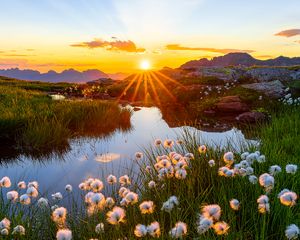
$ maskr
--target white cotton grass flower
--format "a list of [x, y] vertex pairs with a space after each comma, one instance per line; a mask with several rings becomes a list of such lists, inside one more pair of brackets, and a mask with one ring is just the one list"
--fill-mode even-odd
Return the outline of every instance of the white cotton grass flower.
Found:
[[93, 192], [98, 192], [102, 191], [102, 190], [104, 186], [103, 182], [101, 180], [97, 179], [95, 179], [91, 184], [91, 188]]
[[154, 212], [155, 206], [153, 202], [154, 201], [146, 201], [142, 202], [139, 206], [139, 208], [142, 214], [152, 214]]
[[124, 209], [119, 207], [114, 207], [112, 210], [107, 213], [107, 220], [110, 224], [115, 225], [117, 225], [121, 223], [125, 222], [126, 213]]
[[72, 238], [72, 232], [68, 229], [60, 229], [57, 231], [56, 238], [58, 240], [71, 240]]
[[270, 174], [274, 176], [275, 175], [281, 172], [282, 170], [280, 166], [276, 165], [272, 165], [271, 167], [270, 165], [269, 172]]
[[49, 203], [47, 199], [42, 197], [38, 199], [40, 200], [37, 201], [37, 205], [42, 208], [44, 207], [48, 207], [49, 205]]
[[147, 227], [145, 225], [139, 224], [135, 226], [134, 232], [135, 236], [141, 238], [139, 237], [143, 237], [146, 236], [148, 231], [147, 232]]
[[246, 160], [246, 157], [251, 153], [247, 152], [243, 152], [240, 157], [241, 157], [242, 160]]
[[97, 224], [95, 228], [95, 232], [98, 234], [100, 234], [104, 232], [104, 225], [101, 221], [101, 223]]
[[62, 194], [59, 192], [52, 194], [51, 196], [53, 200], [62, 200], [63, 198]]
[[174, 142], [174, 141], [170, 139], [166, 139], [164, 142], [164, 147], [167, 148], [171, 148], [173, 146]]
[[156, 187], [156, 185], [155, 181], [151, 180], [148, 184], [148, 186], [151, 190], [152, 189]]
[[38, 195], [38, 191], [36, 187], [32, 186], [31, 186], [27, 188], [26, 194], [31, 197], [34, 198], [36, 198]]
[[0, 180], [0, 187], [8, 188], [11, 187], [11, 181], [9, 177], [6, 176], [4, 177]]
[[258, 180], [258, 178], [254, 175], [250, 175], [248, 178], [250, 183], [255, 184], [257, 184]]
[[9, 219], [5, 218], [1, 220], [0, 223], [0, 230], [5, 229], [9, 230], [10, 228], [11, 223]]
[[17, 185], [19, 189], [26, 189], [26, 185], [25, 181], [20, 181]]
[[260, 185], [265, 188], [266, 191], [268, 192], [273, 189], [274, 185], [274, 177], [271, 175], [267, 173], [263, 173], [265, 174], [260, 175], [259, 180]]
[[8, 193], [7, 191], [6, 197], [7, 195], [7, 200], [14, 202], [16, 202], [19, 196], [18, 192], [16, 191], [9, 191]]
[[185, 157], [189, 159], [189, 160], [193, 160], [195, 158], [193, 153], [187, 153], [183, 156]]
[[269, 199], [267, 195], [262, 195], [257, 199], [258, 207], [258, 211], [263, 214], [264, 214], [268, 212], [270, 212], [270, 210]]
[[59, 206], [55, 204], [56, 205], [51, 206], [51, 211], [53, 211], [57, 209], [58, 207], [59, 209]]
[[107, 183], [112, 184], [110, 185], [117, 183], [117, 179], [116, 176], [115, 176], [111, 174], [107, 177], [106, 181], [107, 179]]
[[130, 185], [131, 183], [130, 179], [128, 175], [124, 175], [119, 178], [119, 183], [122, 185], [120, 186]]
[[297, 225], [293, 224], [292, 224], [288, 226], [287, 227], [285, 231], [285, 234], [286, 238], [290, 240], [295, 239], [297, 239], [300, 233], [299, 227]]
[[105, 206], [108, 208], [112, 208], [115, 204], [115, 200], [111, 197], [107, 197], [105, 201]]
[[55, 209], [52, 213], [52, 219], [56, 224], [60, 225], [64, 225], [64, 224], [66, 220], [67, 213], [67, 209], [63, 207], [59, 207]]
[[16, 225], [18, 226], [14, 227], [12, 234], [15, 235], [15, 234], [20, 235], [25, 235], [25, 228], [21, 225]]
[[72, 193], [73, 189], [72, 185], [68, 184], [65, 186], [65, 190], [70, 193], [71, 191]]
[[215, 161], [212, 159], [208, 161], [209, 166], [211, 167], [215, 166]]
[[156, 139], [154, 142], [155, 145], [158, 146], [162, 144], [162, 140], [160, 139]]
[[28, 188], [33, 187], [37, 189], [38, 189], [39, 185], [37, 181], [31, 181], [33, 182], [29, 182], [27, 186]]
[[223, 155], [223, 159], [226, 164], [230, 166], [231, 165], [234, 163], [234, 154], [231, 152], [227, 152]]
[[198, 220], [197, 227], [197, 231], [199, 234], [203, 234], [209, 230], [213, 225], [213, 220], [209, 218], [206, 218], [200, 215], [199, 222]]
[[291, 191], [284, 191], [286, 192], [281, 193], [279, 197], [281, 204], [282, 204], [286, 206], [292, 207], [292, 206], [296, 205], [296, 200], [297, 202], [298, 197], [296, 193]]
[[198, 147], [198, 149], [199, 153], [206, 153], [207, 149], [206, 145], [202, 145]]
[[138, 160], [142, 159], [143, 157], [143, 153], [141, 152], [136, 152], [135, 154], [135, 158]]
[[177, 239], [177, 238], [181, 238], [185, 235], [187, 234], [187, 227], [186, 223], [182, 222], [181, 223], [180, 221], [176, 223], [174, 228], [171, 229], [169, 233], [173, 239], [174, 238]]
[[29, 205], [31, 202], [31, 200], [28, 194], [24, 194], [20, 196], [19, 200], [21, 204], [25, 205]]
[[86, 188], [86, 184], [83, 182], [78, 185], [79, 189], [84, 190], [88, 190]]
[[251, 153], [248, 155], [247, 156], [245, 160], [251, 165], [255, 162], [254, 161], [258, 160], [259, 156], [260, 156], [259, 152], [254, 152], [256, 153]]
[[257, 159], [258, 164], [259, 163], [263, 163], [266, 162], [266, 158], [265, 155], [260, 155]]
[[3, 229], [2, 229], [0, 233], [2, 234], [0, 235], [7, 236], [9, 234], [9, 230], [5, 228]]
[[177, 170], [176, 170], [175, 174], [175, 178], [180, 179], [185, 179], [187, 175], [187, 171], [184, 169], [179, 169]]
[[179, 205], [179, 202], [176, 196], [171, 196], [167, 201], [163, 203], [163, 205], [161, 209], [162, 211], [171, 212], [175, 206], [175, 205]]
[[227, 174], [226, 173], [231, 170], [227, 167], [225, 166], [222, 167], [221, 166], [218, 170], [218, 175], [221, 176], [227, 176]]
[[91, 203], [96, 206], [100, 209], [102, 209], [105, 205], [106, 201], [105, 200], [105, 196], [101, 193], [94, 193], [91, 197]]
[[125, 187], [121, 187], [118, 192], [119, 196], [123, 198], [127, 195], [128, 191], [129, 192], [131, 191], [129, 189]]
[[125, 199], [127, 205], [133, 205], [137, 203], [139, 198], [138, 196], [139, 195], [133, 192], [128, 192], [124, 198], [124, 201]]
[[298, 166], [294, 164], [287, 164], [285, 168], [286, 172], [290, 174], [295, 174], [297, 171]]
[[201, 212], [203, 217], [206, 218], [213, 219], [214, 221], [218, 221], [220, 219], [221, 213], [221, 207], [219, 205], [215, 204], [210, 204], [212, 205], [207, 205], [202, 207]]
[[239, 200], [235, 199], [233, 199], [229, 201], [230, 205], [230, 206], [233, 210], [238, 211], [240, 207], [240, 203]]
[[147, 227], [147, 231], [150, 236], [156, 238], [160, 237], [161, 234], [160, 225], [156, 220], [155, 222], [153, 222], [149, 225]]
[[216, 234], [219, 235], [224, 235], [228, 233], [228, 229], [230, 228], [228, 224], [226, 222], [222, 221], [223, 222], [218, 222], [213, 225], [213, 228]]

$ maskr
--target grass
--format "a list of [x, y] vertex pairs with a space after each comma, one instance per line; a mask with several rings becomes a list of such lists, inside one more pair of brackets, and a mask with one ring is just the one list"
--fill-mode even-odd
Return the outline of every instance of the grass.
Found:
[[[261, 143], [259, 149], [266, 157], [267, 161], [263, 163], [255, 162], [252, 166], [254, 170], [254, 175], [258, 176], [263, 173], [267, 172], [270, 166], [276, 164], [280, 165], [283, 171], [275, 176], [275, 185], [273, 189], [268, 195], [270, 199], [270, 212], [265, 215], [258, 213], [256, 199], [265, 192], [262, 187], [257, 184], [251, 184], [247, 177], [236, 176], [231, 178], [218, 176], [218, 167], [226, 165], [222, 159], [225, 151], [233, 151], [235, 155], [235, 161], [239, 162], [241, 158], [235, 146], [228, 141], [228, 145], [224, 149], [217, 146], [207, 146], [207, 153], [198, 153], [198, 146], [203, 143], [201, 137], [193, 132], [186, 131], [178, 137], [184, 142], [170, 149], [162, 147], [147, 146], [144, 150], [144, 159], [137, 162], [140, 166], [141, 170], [138, 180], [129, 187], [131, 191], [139, 192], [139, 203], [145, 200], [152, 200], [156, 206], [154, 213], [147, 215], [141, 215], [137, 204], [126, 207], [126, 223], [114, 226], [107, 223], [105, 215], [109, 210], [107, 208], [91, 216], [87, 215], [84, 205], [77, 204], [76, 196], [72, 193], [64, 197], [68, 202], [68, 215], [65, 226], [73, 231], [73, 239], [125, 239], [134, 239], [134, 228], [139, 223], [147, 225], [154, 221], [159, 221], [162, 234], [160, 239], [170, 239], [169, 232], [177, 221], [184, 221], [188, 226], [188, 232], [184, 239], [255, 239], [259, 240], [270, 239], [285, 239], [285, 227], [293, 223], [299, 226], [300, 222], [300, 209], [299, 204], [292, 207], [283, 206], [276, 195], [283, 189], [287, 188], [299, 194], [300, 184], [300, 170], [294, 175], [285, 173], [285, 165], [289, 163], [299, 164], [300, 149], [296, 145], [300, 140], [300, 114], [299, 107], [282, 107], [279, 112], [274, 113], [272, 122], [261, 126], [258, 130]], [[30, 206], [24, 206], [19, 203], [8, 203], [3, 198], [3, 189], [0, 207], [0, 219], [7, 217], [12, 221], [12, 226], [22, 224], [26, 229], [26, 235], [16, 239], [54, 239], [57, 229], [50, 216], [51, 212], [49, 208], [43, 210], [35, 205], [36, 199]], [[157, 155], [169, 154], [171, 150], [183, 154], [190, 152], [194, 154], [195, 159], [190, 161], [186, 178], [182, 180], [173, 177], [160, 181], [154, 168]], [[201, 236], [196, 232], [198, 214], [201, 207], [207, 204], [219, 204], [222, 209], [221, 221], [228, 222], [230, 228], [227, 235], [218, 236], [211, 230]], [[172, 195], [178, 196], [180, 204], [169, 213], [161, 211], [162, 204]], [[233, 211], [229, 206], [229, 201], [234, 197], [242, 203], [239, 211]], [[111, 189], [111, 196], [117, 200], [118, 206], [121, 199], [117, 193], [119, 184], [105, 187]], [[105, 230], [102, 234], [95, 234], [95, 225], [103, 221]], [[253, 151], [258, 150], [252, 145], [240, 145], [241, 151]], [[147, 187], [150, 180], [154, 180], [157, 184], [156, 188], [151, 189]], [[215, 167], [209, 167], [208, 162], [211, 158], [217, 162]], [[145, 171], [146, 165], [151, 167], [150, 172]], [[11, 239], [10, 235], [2, 239]], [[51, 201], [51, 206], [58, 202]], [[143, 239], [151, 239], [149, 235]]]

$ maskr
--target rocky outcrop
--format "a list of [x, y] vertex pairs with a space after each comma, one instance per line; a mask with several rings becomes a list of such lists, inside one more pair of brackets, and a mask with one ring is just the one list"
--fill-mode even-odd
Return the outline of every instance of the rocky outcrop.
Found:
[[244, 103], [243, 103], [239, 97], [240, 96], [227, 96], [222, 98], [221, 98], [219, 102], [216, 105], [216, 109], [218, 113], [222, 114], [222, 113], [226, 114], [231, 113], [239, 113], [249, 111], [249, 107]]
[[254, 68], [252, 69], [251, 69], [246, 72], [246, 76], [250, 77], [250, 78], [254, 79], [259, 82], [265, 82], [272, 81], [278, 79], [285, 81], [292, 80], [291, 73], [292, 75], [291, 71], [285, 68]]
[[247, 84], [243, 84], [242, 87], [249, 89], [255, 90], [262, 93], [267, 96], [271, 98], [279, 98], [283, 96], [284, 96], [284, 91], [285, 87], [284, 86], [279, 80], [274, 80], [276, 81], [266, 82], [257, 83]]
[[253, 123], [262, 122], [267, 120], [267, 115], [261, 112], [246, 112], [237, 116], [236, 119], [239, 123]]

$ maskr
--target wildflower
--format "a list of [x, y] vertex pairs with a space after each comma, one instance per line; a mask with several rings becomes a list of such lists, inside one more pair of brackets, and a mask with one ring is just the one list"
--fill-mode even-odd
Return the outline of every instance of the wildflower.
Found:
[[107, 178], [107, 182], [110, 184], [114, 184], [118, 181], [117, 180], [116, 176], [112, 175], [109, 175]]
[[198, 147], [199, 154], [200, 153], [206, 153], [207, 147], [204, 145], [202, 145]]
[[257, 153], [251, 153], [246, 157], [246, 161], [251, 165], [253, 164], [253, 162], [259, 158], [259, 154]]
[[251, 153], [247, 152], [245, 152], [241, 154], [241, 158], [242, 160], [246, 160], [246, 157]]
[[25, 189], [26, 187], [26, 183], [23, 181], [22, 181], [17, 184], [17, 185], [19, 189]]
[[8, 235], [9, 234], [9, 230], [5, 228], [1, 230], [1, 235]]
[[178, 179], [185, 179], [187, 174], [186, 170], [184, 169], [178, 169], [175, 173], [175, 177]]
[[10, 225], [11, 223], [9, 219], [5, 218], [1, 220], [0, 225], [0, 230], [5, 229], [9, 230], [10, 229]]
[[124, 175], [119, 178], [119, 183], [122, 185], [120, 186], [129, 185], [131, 184], [130, 177], [129, 179], [128, 175]]
[[194, 154], [192, 153], [187, 153], [183, 156], [189, 159], [190, 160], [194, 159]]
[[146, 201], [142, 202], [139, 206], [140, 210], [142, 214], [149, 214], [153, 213], [155, 207], [153, 201]]
[[227, 171], [231, 170], [227, 167], [225, 165], [224, 167], [220, 167], [218, 170], [218, 175], [221, 176], [226, 176]]
[[104, 224], [102, 223], [98, 223], [100, 224], [97, 224], [95, 228], [95, 232], [98, 234], [100, 234], [104, 232]]
[[12, 234], [26, 235], [25, 234], [25, 228], [21, 225], [17, 225], [13, 230]]
[[21, 204], [25, 205], [29, 205], [31, 201], [30, 197], [28, 196], [30, 195], [24, 194], [22, 195], [21, 195], [19, 199]]
[[275, 175], [278, 173], [280, 173], [282, 171], [280, 166], [276, 165], [274, 165], [269, 168], [269, 173], [274, 176]]
[[264, 195], [262, 195], [257, 199], [258, 207], [258, 211], [263, 214], [265, 214], [265, 213], [270, 211], [269, 199], [268, 196]]
[[86, 188], [86, 184], [85, 183], [81, 183], [78, 185], [79, 189], [84, 190], [88, 190]]
[[174, 165], [177, 164], [180, 159], [182, 159], [183, 156], [177, 153], [175, 153], [171, 158], [172, 162]]
[[281, 194], [279, 198], [280, 198], [280, 201], [283, 205], [292, 207], [293, 206], [296, 204], [296, 201], [298, 197], [296, 193], [291, 191], [287, 191], [282, 194]]
[[216, 234], [219, 235], [227, 234], [229, 228], [230, 228], [228, 224], [227, 223], [223, 221], [224, 222], [218, 222], [213, 225], [213, 229], [214, 229]]
[[137, 194], [133, 192], [130, 192], [126, 194], [125, 198], [124, 198], [128, 206], [128, 204], [129, 204], [133, 205], [138, 202], [138, 194]]
[[125, 197], [126, 196], [129, 191], [130, 193], [130, 190], [124, 187], [121, 187], [119, 190], [119, 196], [121, 197]]
[[162, 159], [164, 160], [159, 161], [157, 164], [158, 169], [164, 168], [168, 168], [172, 166], [170, 165], [172, 165], [170, 161], [166, 159]]
[[266, 191], [270, 191], [273, 188], [274, 184], [274, 177], [267, 173], [263, 173], [265, 174], [260, 175], [259, 180], [260, 185], [266, 189]]
[[58, 240], [71, 240], [72, 238], [72, 232], [68, 229], [61, 229], [57, 231], [56, 238]]
[[251, 167], [247, 167], [245, 170], [246, 175], [252, 175], [254, 173], [254, 169]]
[[228, 165], [229, 165], [229, 166], [233, 164], [234, 160], [234, 156], [232, 152], [226, 152], [223, 157], [224, 162]]
[[168, 233], [170, 234], [172, 238], [180, 238], [187, 234], [187, 225], [185, 223], [181, 222], [177, 222], [175, 225], [175, 227], [171, 229], [172, 230]]
[[154, 143], [157, 147], [158, 146], [161, 145], [162, 141], [163, 140], [157, 139], [156, 139]]
[[164, 142], [164, 147], [167, 148], [171, 148], [172, 147], [174, 143], [173, 140], [169, 139], [166, 139]]
[[288, 226], [285, 231], [285, 236], [288, 237], [286, 238], [290, 240], [293, 239], [297, 239], [300, 233], [299, 227], [297, 225], [293, 224], [292, 224]]
[[104, 195], [101, 193], [94, 193], [91, 198], [91, 203], [96, 207], [99, 209], [102, 209], [105, 205], [106, 202], [105, 199]]
[[67, 209], [63, 207], [58, 207], [60, 208], [56, 208], [52, 213], [52, 220], [56, 223], [60, 225], [63, 225], [65, 222], [67, 213]]
[[202, 216], [205, 218], [214, 219], [212, 220], [218, 221], [221, 215], [221, 210], [220, 206], [216, 204], [211, 204], [213, 205], [207, 205], [202, 207], [201, 212], [202, 210]]
[[6, 176], [4, 177], [0, 180], [0, 187], [8, 188], [11, 187], [11, 181], [9, 177]]
[[119, 207], [114, 207], [112, 210], [107, 213], [107, 220], [110, 224], [115, 225], [119, 224], [123, 222], [125, 222], [125, 220], [126, 214], [124, 209]]
[[55, 193], [51, 195], [53, 200], [61, 200], [63, 197], [61, 193], [60, 192], [56, 192], [58, 193]]
[[42, 197], [43, 198], [40, 198], [37, 202], [38, 206], [41, 207], [47, 207], [48, 205], [48, 200], [47, 199]]
[[230, 201], [230, 206], [233, 210], [237, 211], [238, 209], [239, 211], [240, 203], [237, 199], [233, 199], [231, 200]]
[[156, 183], [154, 181], [150, 181], [148, 184], [148, 187], [151, 189], [156, 187]]
[[114, 206], [115, 202], [113, 198], [109, 197], [107, 199], [106, 197], [105, 206], [109, 208], [110, 208]]
[[250, 175], [248, 179], [249, 179], [250, 183], [255, 184], [259, 181], [258, 180], [256, 176], [254, 175]]
[[242, 160], [239, 164], [240, 164], [240, 167], [245, 168], [250, 167], [249, 161], [248, 163], [246, 160]]
[[18, 198], [19, 195], [17, 191], [10, 191], [5, 195], [7, 195], [7, 199], [10, 201], [15, 202]]
[[69, 184], [68, 184], [65, 186], [65, 190], [70, 193], [71, 191], [72, 193], [73, 187]]
[[160, 227], [159, 223], [156, 221], [157, 222], [152, 222], [148, 227], [147, 225], [147, 230], [150, 236], [157, 238], [160, 237], [161, 234]]
[[85, 203], [90, 203], [92, 202], [91, 198], [92, 200], [92, 196], [95, 194], [92, 192], [88, 192], [85, 196]]
[[266, 160], [265, 155], [260, 155], [257, 159], [258, 162], [260, 163], [264, 163]]
[[99, 192], [103, 189], [103, 185], [104, 186], [102, 181], [98, 179], [95, 179], [91, 184], [91, 188], [93, 191], [94, 192]]
[[200, 216], [200, 218], [197, 226], [197, 230], [199, 234], [202, 234], [209, 230], [213, 225], [213, 223], [212, 219], [203, 217], [204, 216]]
[[215, 166], [215, 162], [212, 158], [212, 160], [209, 160], [208, 163], [210, 167], [211, 167]]
[[137, 225], [136, 226], [134, 232], [135, 236], [138, 237], [143, 237], [147, 235], [147, 227], [145, 225], [139, 224]]
[[37, 188], [36, 188], [33, 186], [29, 187], [28, 187], [26, 192], [28, 196], [35, 198], [39, 195], [38, 194]]
[[31, 181], [33, 182], [29, 182], [27, 187], [29, 187], [27, 188], [33, 187], [37, 189], [38, 189], [38, 185], [39, 186], [37, 181]]
[[136, 152], [135, 154], [135, 158], [138, 159], [138, 160], [143, 158], [143, 153], [139, 152]]
[[286, 172], [291, 174], [295, 174], [297, 171], [297, 165], [291, 164], [287, 164], [285, 170], [286, 168]]
[[59, 209], [59, 206], [55, 204], [56, 205], [51, 206], [51, 211], [53, 211], [57, 209], [58, 207]]

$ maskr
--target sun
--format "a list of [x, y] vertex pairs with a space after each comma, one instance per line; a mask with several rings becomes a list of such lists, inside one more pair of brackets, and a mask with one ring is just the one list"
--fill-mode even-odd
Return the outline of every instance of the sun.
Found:
[[149, 60], [142, 60], [140, 63], [140, 69], [145, 70], [143, 71], [150, 70], [151, 69], [151, 65]]

